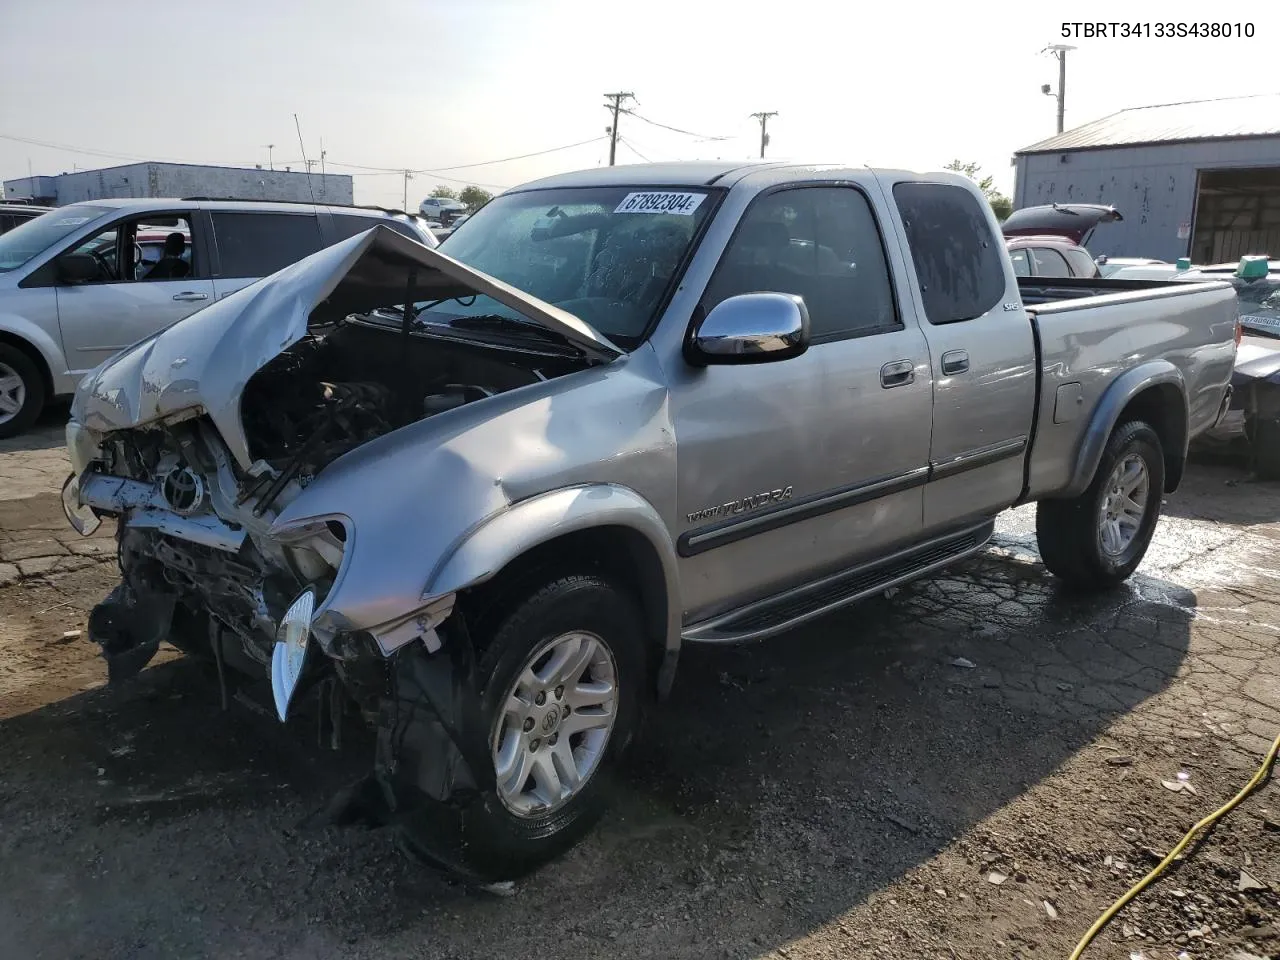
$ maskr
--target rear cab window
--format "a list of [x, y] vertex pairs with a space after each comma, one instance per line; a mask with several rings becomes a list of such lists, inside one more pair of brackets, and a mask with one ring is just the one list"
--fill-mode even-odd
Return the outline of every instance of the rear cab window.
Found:
[[1007, 254], [1004, 242], [992, 231], [987, 211], [970, 191], [952, 184], [906, 181], [893, 186], [894, 200], [898, 208], [920, 288], [927, 320], [932, 324], [963, 322], [983, 315], [1000, 303], [1006, 288], [1004, 258]]

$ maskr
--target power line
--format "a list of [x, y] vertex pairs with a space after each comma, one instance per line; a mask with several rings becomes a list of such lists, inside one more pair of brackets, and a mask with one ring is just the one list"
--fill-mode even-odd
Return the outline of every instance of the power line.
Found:
[[[0, 140], [7, 140], [85, 156], [137, 162], [168, 162], [192, 165], [207, 165], [203, 162], [153, 155], [144, 157], [111, 151], [104, 151], [54, 142], [5, 134], [0, 133]], [[601, 141], [608, 138], [601, 136], [586, 140], [520, 155], [434, 169], [410, 169], [411, 173], [430, 175], [446, 181], [470, 184], [498, 189], [506, 189], [506, 185], [481, 182], [450, 176], [441, 171], [453, 171], [535, 157], [578, 147]], [[403, 177], [406, 168], [396, 168], [350, 163], [330, 159], [326, 156], [324, 163], [366, 172], [352, 175], [392, 175]], [[281, 161], [283, 164], [306, 163], [305, 158], [298, 160]], [[248, 168], [255, 167], [253, 163], [231, 164]]]
[[[104, 151], [30, 138], [22, 137], [0, 133], [0, 140], [12, 141], [80, 155], [137, 162], [166, 162], [190, 165], [202, 165], [190, 160], [152, 155], [145, 157], [110, 151]], [[252, 164], [234, 164], [238, 166], [252, 166]]]
[[[365, 172], [350, 175], [355, 176], [388, 175], [403, 176], [407, 168], [393, 168], [373, 167], [343, 162], [338, 160], [327, 159], [327, 164], [344, 167], [348, 167]], [[423, 169], [407, 169], [408, 173], [429, 175], [441, 180], [498, 189], [507, 189], [506, 185], [482, 182], [463, 178], [451, 177], [433, 170]]]
[[501, 163], [544, 155], [590, 144], [606, 139], [603, 135], [583, 141], [516, 156], [487, 161], [442, 167], [438, 169], [451, 171]]
[[619, 141], [626, 146], [642, 160], [646, 162], [653, 162], [646, 156], [629, 141], [625, 138], [619, 137]]
[[622, 112], [651, 125], [674, 132], [704, 140], [715, 141], [734, 139], [732, 137], [724, 136], [712, 136], [696, 133], [672, 126], [651, 120], [634, 112], [633, 110], [623, 109]]

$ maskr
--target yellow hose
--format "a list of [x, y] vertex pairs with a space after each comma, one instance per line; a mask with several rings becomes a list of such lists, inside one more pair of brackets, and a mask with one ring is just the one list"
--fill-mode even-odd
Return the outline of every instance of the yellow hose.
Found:
[[1109, 907], [1089, 929], [1071, 954], [1069, 960], [1079, 960], [1086, 948], [1115, 916], [1133, 899], [1162, 874], [1182, 852], [1199, 832], [1214, 824], [1238, 805], [1254, 790], [1266, 780], [1280, 750], [1280, 736], [1276, 737], [1261, 765], [1246, 785], [1228, 802], [1195, 824], [1182, 839], [1160, 863]]

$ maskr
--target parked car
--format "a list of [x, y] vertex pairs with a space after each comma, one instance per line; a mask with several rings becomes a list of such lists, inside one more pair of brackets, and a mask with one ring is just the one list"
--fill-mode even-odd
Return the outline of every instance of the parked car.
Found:
[[[381, 223], [431, 248], [438, 243], [417, 217], [365, 208], [280, 203], [129, 199], [92, 201], [56, 208], [0, 236], [0, 385], [0, 438], [25, 431], [50, 397], [71, 394], [82, 375], [121, 349], [251, 283], [330, 244]], [[169, 235], [182, 237], [181, 266], [156, 272]]]
[[0, 234], [4, 234], [18, 226], [47, 212], [53, 208], [19, 203], [7, 203], [0, 201]]
[[480, 884], [510, 879], [556, 857], [591, 828], [642, 713], [671, 690], [682, 645], [759, 641], [982, 550], [1002, 509], [1036, 501], [1039, 545], [1047, 568], [1073, 587], [1097, 591], [1125, 581], [1143, 559], [1165, 498], [1180, 486], [1188, 440], [1215, 424], [1227, 403], [1238, 325], [1230, 284], [1075, 284], [1073, 299], [1025, 307], [1045, 282], [1015, 276], [984, 195], [964, 176], [784, 165], [678, 164], [602, 168], [540, 180], [492, 199], [437, 252], [380, 229], [323, 250], [155, 335], [101, 366], [78, 388], [66, 434], [73, 471], [62, 494], [69, 521], [82, 533], [115, 516], [123, 583], [89, 617], [115, 682], [141, 670], [161, 639], [270, 681], [280, 719], [348, 697], [378, 731], [369, 788], [353, 790], [423, 858]]
[[452, 219], [465, 213], [467, 209], [466, 205], [457, 200], [443, 197], [429, 197], [420, 202], [420, 214], [427, 219], [436, 221], [443, 227], [447, 227]]
[[1098, 265], [1084, 246], [1099, 223], [1120, 221], [1124, 219], [1114, 207], [1089, 204], [1052, 204], [1015, 210], [1001, 225], [1016, 276], [1035, 276], [1051, 278], [1094, 278], [1102, 276]]
[[1111, 257], [1100, 255], [1095, 259], [1098, 269], [1098, 275], [1104, 278], [1114, 276], [1117, 272], [1125, 269], [1158, 267], [1163, 268], [1175, 269], [1174, 265], [1157, 259], [1145, 258], [1133, 258]]

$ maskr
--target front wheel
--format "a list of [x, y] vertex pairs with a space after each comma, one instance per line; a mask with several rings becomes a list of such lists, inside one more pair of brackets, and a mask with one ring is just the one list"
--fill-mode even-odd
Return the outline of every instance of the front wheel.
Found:
[[587, 834], [606, 808], [612, 775], [638, 729], [646, 669], [645, 643], [639, 613], [631, 597], [597, 576], [572, 574], [549, 583], [518, 604], [489, 637], [479, 637], [479, 725], [486, 737], [484, 748], [473, 753], [477, 763], [491, 764], [478, 795], [442, 836], [443, 820], [432, 816], [411, 818], [401, 823], [401, 837], [409, 851], [444, 866], [440, 850], [448, 848], [453, 870], [489, 881], [514, 880], [564, 853]]
[[44, 381], [39, 370], [26, 353], [5, 343], [0, 343], [0, 438], [15, 436], [26, 430], [36, 419], [44, 406], [45, 398]]
[[1150, 544], [1159, 516], [1165, 480], [1165, 463], [1160, 439], [1152, 427], [1143, 421], [1128, 421], [1117, 426], [1107, 444], [1091, 485], [1081, 496], [1067, 500], [1044, 500], [1037, 504], [1036, 532], [1042, 558], [1051, 573], [1079, 588], [1097, 590], [1112, 587], [1127, 579], [1140, 563]]

